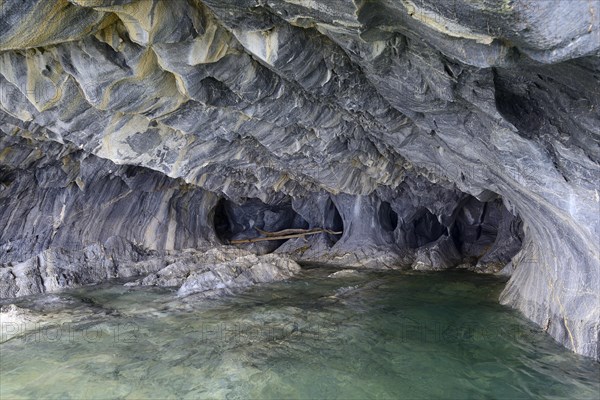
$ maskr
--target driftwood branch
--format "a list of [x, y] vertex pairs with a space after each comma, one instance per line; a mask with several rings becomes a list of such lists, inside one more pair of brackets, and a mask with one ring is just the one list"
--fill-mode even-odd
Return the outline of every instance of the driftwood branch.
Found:
[[280, 231], [275, 232], [271, 232], [265, 231], [255, 228], [257, 231], [266, 236], [267, 237], [260, 237], [256, 238], [246, 239], [231, 240], [229, 244], [238, 244], [260, 242], [264, 241], [281, 240], [293, 238], [304, 237], [308, 235], [312, 235], [322, 233], [327, 233], [337, 235], [344, 233], [341, 231], [338, 232], [320, 228], [310, 229], [288, 229]]
[[255, 227], [255, 230], [259, 232], [261, 234], [267, 237], [271, 237], [291, 235], [292, 234], [302, 234], [315, 232], [318, 233], [322, 232], [324, 230], [321, 228], [316, 228], [308, 230], [306, 229], [287, 229], [279, 231], [272, 232], [263, 230]]

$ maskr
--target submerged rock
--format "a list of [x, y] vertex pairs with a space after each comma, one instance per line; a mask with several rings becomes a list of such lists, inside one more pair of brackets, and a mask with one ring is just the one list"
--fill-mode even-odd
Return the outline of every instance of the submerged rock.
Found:
[[2, 324], [14, 324], [31, 323], [35, 321], [35, 319], [30, 311], [26, 309], [21, 308], [14, 304], [8, 304], [0, 307], [0, 317]]
[[[0, 308], [0, 342], [4, 342], [17, 337], [24, 337], [26, 341], [38, 342], [45, 340], [51, 341], [66, 340], [72, 340], [75, 333], [74, 329], [79, 323], [83, 326], [94, 321], [106, 320], [107, 318], [120, 316], [116, 310], [104, 307], [88, 298], [72, 295], [56, 295], [51, 294], [42, 296], [30, 296], [24, 299], [20, 299], [13, 303], [4, 304]], [[85, 334], [85, 328], [78, 332]]]
[[336, 271], [336, 272], [329, 275], [327, 276], [330, 278], [343, 278], [354, 277], [358, 277], [362, 274], [360, 272], [354, 269], [343, 269], [345, 270]]

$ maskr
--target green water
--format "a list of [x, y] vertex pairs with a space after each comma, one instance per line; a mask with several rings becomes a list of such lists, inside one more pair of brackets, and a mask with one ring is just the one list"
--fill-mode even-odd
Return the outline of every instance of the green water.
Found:
[[503, 283], [494, 278], [461, 273], [411, 274], [396, 272], [369, 272], [353, 278], [327, 278], [332, 269], [308, 268], [292, 281], [261, 286], [234, 296], [210, 300], [191, 297], [179, 300], [173, 290], [145, 288], [127, 288], [117, 284], [74, 290], [64, 294], [26, 299], [21, 305], [37, 309], [56, 319], [55, 326], [25, 331], [0, 345], [0, 398], [53, 398], [58, 399], [107, 398], [176, 398], [279, 399], [284, 398], [405, 399], [498, 399], [543, 398], [599, 399], [600, 364], [568, 352], [513, 311], [496, 303]]

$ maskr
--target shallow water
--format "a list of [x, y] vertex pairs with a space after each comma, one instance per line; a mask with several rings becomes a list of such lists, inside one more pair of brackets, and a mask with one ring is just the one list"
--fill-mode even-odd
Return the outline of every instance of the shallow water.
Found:
[[330, 398], [350, 399], [389, 398], [507, 399], [540, 398], [598, 399], [600, 395], [600, 364], [568, 352], [518, 314], [496, 302], [504, 283], [494, 278], [463, 273], [423, 273], [371, 272], [348, 278], [327, 278], [334, 269], [308, 268], [292, 281], [260, 286], [240, 294], [213, 300], [190, 297], [179, 300], [171, 289], [129, 288], [116, 284], [82, 288], [58, 295], [47, 295], [24, 300], [21, 305], [33, 307], [56, 319], [54, 326], [28, 330], [0, 344], [0, 398], [74, 398], [226, 398], [231, 399]]

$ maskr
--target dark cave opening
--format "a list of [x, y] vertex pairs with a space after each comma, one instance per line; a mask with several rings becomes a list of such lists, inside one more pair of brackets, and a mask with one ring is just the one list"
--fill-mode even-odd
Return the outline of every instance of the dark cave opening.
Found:
[[520, 134], [530, 138], [541, 128], [544, 122], [544, 116], [543, 112], [535, 98], [529, 95], [529, 89], [525, 89], [523, 84], [516, 85], [511, 81], [510, 77], [503, 77], [499, 69], [494, 69], [494, 90], [496, 106], [501, 115], [505, 118], [518, 129]]
[[[227, 244], [232, 240], [251, 239], [261, 236], [259, 230], [275, 232], [287, 229], [307, 229], [309, 225], [292, 207], [290, 202], [271, 205], [254, 198], [249, 199], [240, 204], [224, 198], [219, 200], [214, 210], [214, 227], [217, 237], [222, 243]], [[272, 252], [282, 245], [287, 239], [258, 242], [245, 245], [252, 247], [260, 253]]]
[[465, 258], [469, 259], [478, 260], [485, 256], [495, 247], [499, 250], [493, 256], [497, 261], [508, 262], [520, 249], [523, 236], [521, 219], [511, 214], [505, 207], [501, 199], [482, 202], [471, 196], [458, 212], [453, 225], [449, 231], [456, 247]]
[[378, 211], [378, 218], [383, 230], [389, 232], [393, 232], [396, 228], [398, 224], [398, 215], [392, 208], [390, 203], [384, 200], [380, 205]]
[[469, 195], [463, 197], [453, 208], [445, 210], [444, 214], [440, 215], [423, 206], [412, 211], [402, 221], [396, 232], [396, 238], [400, 240], [401, 247], [416, 249], [420, 262], [431, 263], [432, 268], [452, 268], [460, 266], [486, 272], [500, 272], [521, 249], [523, 239], [522, 220], [508, 210], [499, 196], [491, 193], [481, 200]]
[[402, 229], [406, 234], [407, 245], [411, 248], [417, 248], [423, 246], [436, 240], [446, 233], [447, 229], [439, 222], [437, 217], [426, 208], [422, 207], [414, 214], [411, 219], [403, 223]]
[[[504, 206], [502, 200], [495, 196], [490, 201], [481, 201], [469, 195], [458, 206], [451, 215], [439, 216], [424, 206], [415, 209], [408, 218], [400, 219], [398, 214], [387, 201], [382, 201], [376, 209], [376, 217], [382, 231], [395, 233], [406, 248], [417, 249], [434, 243], [443, 237], [447, 237], [453, 245], [456, 260], [461, 263], [486, 265], [491, 263], [506, 264], [520, 249], [522, 234], [520, 230], [520, 219], [509, 212]], [[217, 204], [214, 210], [214, 228], [217, 237], [222, 244], [231, 244], [232, 241], [264, 238], [266, 234], [261, 231], [276, 232], [291, 229], [323, 228], [335, 232], [344, 232], [344, 221], [336, 203], [329, 197], [321, 210], [321, 222], [315, 219], [311, 225], [293, 209], [291, 201], [284, 200], [271, 204], [267, 204], [257, 198], [250, 198], [239, 204], [223, 197]], [[289, 239], [259, 241], [248, 243], [233, 243], [260, 254], [273, 252]], [[341, 239], [342, 234], [325, 233], [324, 237], [330, 248]], [[310, 239], [311, 235], [303, 237]]]
[[464, 254], [474, 255], [481, 252], [495, 241], [498, 231], [499, 219], [491, 215], [490, 209], [496, 207], [489, 207], [487, 202], [481, 202], [474, 198], [470, 198], [464, 205], [457, 214], [455, 222], [451, 230], [451, 235], [458, 249]]
[[[336, 232], [343, 232], [344, 228], [343, 220], [339, 211], [333, 201], [329, 198], [326, 203], [324, 210], [323, 221], [323, 228]], [[327, 234], [332, 246], [342, 237], [342, 234]]]

